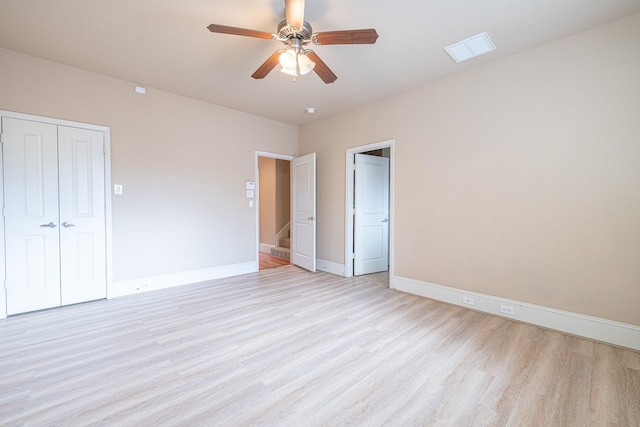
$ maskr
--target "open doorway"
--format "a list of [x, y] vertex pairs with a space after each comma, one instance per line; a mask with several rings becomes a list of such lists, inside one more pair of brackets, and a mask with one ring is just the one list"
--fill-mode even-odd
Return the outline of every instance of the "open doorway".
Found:
[[[261, 253], [267, 253], [270, 257], [278, 254], [272, 254], [272, 246], [278, 250], [278, 245], [282, 242], [281, 238], [289, 237], [290, 248], [289, 252], [290, 256], [289, 263], [299, 266], [312, 272], [316, 272], [316, 153], [311, 153], [298, 157], [255, 151], [255, 169], [257, 206], [256, 213], [256, 257], [259, 261]], [[260, 176], [259, 163], [261, 157], [286, 161], [289, 166], [289, 187], [285, 183], [286, 179], [281, 180], [281, 196], [287, 193], [283, 188], [288, 188], [290, 209], [289, 214], [289, 225], [281, 228], [276, 224], [276, 233], [272, 243], [261, 243], [260, 206]], [[253, 207], [253, 202], [249, 200], [249, 205]], [[279, 198], [275, 196], [276, 204]]]
[[393, 176], [394, 142], [393, 140], [348, 149], [346, 155], [346, 224], [345, 247], [345, 277], [363, 274], [376, 274], [388, 277], [387, 282], [392, 288], [393, 274]]
[[279, 267], [290, 264], [290, 160], [267, 155], [258, 155], [257, 160], [258, 171], [257, 175], [258, 181], [258, 228], [259, 266], [260, 270]]

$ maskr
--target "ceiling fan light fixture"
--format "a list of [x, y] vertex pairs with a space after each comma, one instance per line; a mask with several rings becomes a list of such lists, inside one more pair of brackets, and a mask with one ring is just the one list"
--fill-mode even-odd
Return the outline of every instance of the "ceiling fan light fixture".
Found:
[[210, 32], [243, 36], [277, 41], [285, 45], [284, 49], [276, 50], [266, 59], [250, 77], [257, 79], [262, 79], [278, 65], [282, 67], [281, 71], [294, 76], [294, 82], [297, 76], [307, 74], [313, 70], [325, 84], [336, 82], [337, 77], [318, 55], [311, 50], [306, 50], [307, 46], [312, 43], [316, 45], [335, 45], [374, 44], [379, 36], [374, 28], [364, 29], [330, 31], [315, 33], [309, 23], [304, 20], [305, 0], [284, 0], [285, 6], [285, 19], [279, 22], [275, 35], [267, 32], [216, 24], [211, 24], [207, 27]]
[[315, 63], [304, 54], [302, 54], [298, 56], [298, 65], [300, 72], [301, 75], [305, 75], [312, 71], [315, 67]]
[[286, 49], [280, 54], [279, 61], [280, 65], [285, 69], [295, 69], [296, 65], [297, 58], [296, 57], [297, 55], [295, 49]]
[[283, 67], [280, 71], [285, 74], [292, 75], [290, 76], [297, 77], [297, 72], [295, 67], [293, 68], [285, 68]]

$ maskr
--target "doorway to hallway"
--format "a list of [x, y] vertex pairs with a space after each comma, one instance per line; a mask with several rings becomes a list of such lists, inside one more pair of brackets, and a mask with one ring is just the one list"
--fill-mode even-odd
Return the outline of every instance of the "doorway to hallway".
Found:
[[393, 276], [393, 188], [394, 141], [392, 140], [348, 149], [346, 153], [346, 183], [345, 222], [346, 226], [345, 243], [345, 276], [385, 272], [392, 288]]
[[271, 157], [258, 156], [258, 196], [259, 228], [258, 232], [259, 238], [259, 270], [277, 267], [290, 264], [290, 161]]

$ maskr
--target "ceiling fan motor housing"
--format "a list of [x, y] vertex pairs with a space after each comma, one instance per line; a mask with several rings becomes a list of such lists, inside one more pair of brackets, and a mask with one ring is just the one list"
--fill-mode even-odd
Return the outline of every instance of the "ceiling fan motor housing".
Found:
[[284, 42], [295, 38], [301, 40], [305, 44], [311, 43], [313, 32], [311, 25], [305, 21], [302, 27], [298, 28], [292, 27], [287, 24], [286, 20], [284, 20], [279, 23], [278, 28], [278, 38]]

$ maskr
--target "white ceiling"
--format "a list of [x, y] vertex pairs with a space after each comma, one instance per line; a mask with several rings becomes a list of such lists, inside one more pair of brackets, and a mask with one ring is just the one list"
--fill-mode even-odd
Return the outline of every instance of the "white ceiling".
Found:
[[[250, 76], [268, 56], [282, 46], [278, 41], [211, 33], [205, 28], [212, 23], [276, 33], [277, 23], [284, 18], [284, 0], [0, 0], [0, 46], [77, 67], [287, 123], [299, 125], [377, 100], [459, 72], [640, 11], [640, 0], [307, 0], [305, 18], [316, 32], [348, 29], [375, 28], [380, 36], [375, 45], [314, 46], [314, 50], [339, 77], [335, 83], [326, 85], [313, 73], [299, 78], [297, 82], [275, 69], [263, 80], [254, 80]], [[454, 63], [441, 48], [486, 30], [498, 49], [483, 56], [458, 64]], [[312, 106], [318, 111], [314, 116], [305, 114], [305, 108]]]

